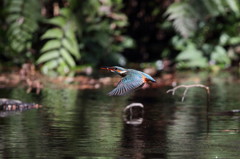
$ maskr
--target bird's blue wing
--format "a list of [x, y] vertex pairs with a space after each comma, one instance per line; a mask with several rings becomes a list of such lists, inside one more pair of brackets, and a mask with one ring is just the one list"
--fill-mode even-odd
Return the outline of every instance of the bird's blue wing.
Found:
[[131, 92], [132, 91], [142, 86], [143, 86], [144, 82], [141, 76], [133, 76], [129, 75], [125, 76], [118, 84], [117, 87], [107, 94], [110, 96], [119, 96], [124, 95]]
[[154, 79], [149, 75], [143, 72], [142, 73], [145, 77], [146, 78], [151, 81], [154, 82], [156, 82], [155, 79]]

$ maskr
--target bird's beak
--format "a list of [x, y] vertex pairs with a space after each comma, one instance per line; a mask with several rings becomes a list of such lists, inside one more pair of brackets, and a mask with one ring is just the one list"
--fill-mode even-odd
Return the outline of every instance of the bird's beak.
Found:
[[103, 66], [105, 67], [101, 67], [101, 69], [106, 69], [104, 70], [112, 71], [113, 69], [114, 68]]
[[101, 67], [100, 69], [104, 69], [108, 70], [108, 67], [104, 66], [105, 67]]

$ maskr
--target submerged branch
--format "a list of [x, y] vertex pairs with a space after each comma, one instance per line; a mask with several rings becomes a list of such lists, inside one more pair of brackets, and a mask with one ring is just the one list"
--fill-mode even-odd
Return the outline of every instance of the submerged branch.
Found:
[[173, 92], [172, 93], [172, 95], [174, 95], [177, 89], [181, 88], [185, 88], [182, 98], [182, 103], [184, 100], [186, 95], [189, 88], [197, 87], [204, 88], [206, 90], [207, 94], [207, 100], [209, 104], [209, 101], [210, 91], [209, 87], [201, 84], [194, 84], [190, 85], [181, 85], [177, 86], [172, 89], [168, 90], [167, 93]]
[[143, 104], [141, 103], [133, 103], [125, 107], [123, 111], [125, 112], [129, 109], [133, 107], [139, 107], [144, 108]]
[[[143, 120], [144, 109], [144, 105], [141, 103], [133, 103], [129, 105], [125, 107], [126, 108], [122, 111], [124, 112], [123, 118], [126, 124], [134, 125], [138, 125], [142, 124]], [[132, 109], [134, 107], [139, 107], [143, 110], [141, 110], [141, 114], [138, 116], [136, 115], [138, 114], [134, 115]], [[127, 110], [131, 110], [130, 111], [129, 115], [126, 114]]]

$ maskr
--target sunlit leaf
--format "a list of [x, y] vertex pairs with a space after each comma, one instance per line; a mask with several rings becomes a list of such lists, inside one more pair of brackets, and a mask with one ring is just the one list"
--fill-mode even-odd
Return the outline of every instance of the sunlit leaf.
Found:
[[41, 38], [43, 39], [58, 38], [62, 38], [63, 36], [63, 31], [59, 28], [55, 28], [51, 29], [47, 30], [48, 31], [44, 33]]
[[238, 36], [234, 37], [231, 37], [229, 40], [229, 44], [234, 45], [236, 45], [240, 43], [240, 37]]
[[123, 43], [121, 44], [125, 47], [123, 48], [131, 48], [135, 46], [135, 44], [133, 40], [134, 39], [132, 39], [128, 37], [124, 37]]
[[224, 64], [225, 67], [230, 65], [230, 59], [227, 55], [227, 51], [222, 47], [220, 46], [216, 46], [212, 54], [211, 55], [211, 61], [212, 59], [215, 63]]
[[62, 8], [60, 11], [60, 15], [65, 16], [65, 18], [67, 18], [71, 17], [71, 13], [69, 9], [67, 8]]
[[60, 50], [61, 57], [62, 55], [64, 59], [65, 59], [69, 66], [74, 67], [76, 66], [74, 65], [76, 65], [74, 60], [70, 55], [67, 50], [63, 49]]
[[[52, 70], [56, 71], [61, 75], [66, 75], [70, 72], [71, 68], [75, 67], [76, 66], [75, 59], [73, 58], [78, 58], [80, 57], [80, 53], [79, 53], [77, 40], [75, 36], [74, 32], [76, 28], [75, 23], [75, 22], [71, 20], [73, 19], [70, 11], [69, 8], [62, 8], [60, 11], [60, 15], [52, 18], [47, 22], [56, 25], [56, 27], [55, 28], [51, 28], [46, 31], [42, 37], [42, 39], [52, 39], [46, 42], [46, 43], [41, 50], [41, 52], [45, 55], [42, 61], [42, 58], [41, 61], [48, 62], [57, 60], [57, 65], [53, 68], [45, 68], [49, 66], [45, 66], [44, 64], [44, 69], [47, 70]], [[49, 51], [50, 53], [52, 49], [60, 54], [57, 58], [56, 54], [52, 54], [52, 56], [48, 57], [47, 58]], [[50, 72], [48, 71], [43, 71], [46, 72]]]
[[67, 39], [65, 40], [68, 40], [63, 43], [69, 43], [65, 45], [67, 46], [71, 46], [71, 48], [72, 46], [71, 51], [69, 50], [71, 53], [71, 54], [75, 56], [75, 58], [79, 59], [80, 57], [80, 55], [77, 41], [74, 33], [69, 31], [67, 32], [66, 33], [66, 37]]
[[235, 14], [239, 15], [240, 14], [239, 9], [239, 1], [237, 0], [225, 0], [225, 3], [227, 3], [229, 7], [230, 7], [233, 12], [235, 12]]
[[69, 51], [70, 51], [70, 53], [76, 57], [80, 57], [79, 56], [78, 50], [74, 47], [76, 46], [72, 45], [68, 39], [63, 39], [62, 43], [65, 48]]
[[65, 18], [61, 16], [56, 16], [58, 17], [55, 17], [49, 20], [48, 23], [58, 26], [63, 27], [67, 22]]
[[40, 57], [37, 61], [38, 64], [43, 63], [48, 61], [59, 57], [60, 55], [58, 50], [52, 50], [54, 51], [50, 51], [46, 53], [45, 53], [42, 55]]
[[43, 52], [51, 50], [56, 49], [61, 47], [61, 41], [54, 39], [55, 40], [50, 40], [45, 44], [41, 50], [41, 52]]
[[[215, 1], [211, 1], [213, 2], [213, 6], [216, 6], [216, 8], [220, 14], [221, 13], [224, 14], [225, 13], [225, 9], [224, 2], [223, 4], [221, 0], [213, 0]], [[232, 0], [230, 0], [230, 1], [231, 1]]]
[[194, 45], [188, 45], [188, 47], [178, 55], [176, 59], [181, 62], [179, 63], [185, 63], [185, 67], [192, 68], [196, 67], [203, 68], [207, 67], [208, 65], [206, 58], [203, 56], [201, 51], [196, 49]]
[[57, 69], [58, 72], [62, 75], [66, 75], [70, 70], [70, 69], [66, 63], [63, 59], [59, 59], [59, 65]]
[[48, 74], [49, 70], [51, 70], [57, 67], [58, 65], [58, 64], [57, 60], [52, 60], [44, 64], [44, 66], [42, 68], [43, 73]]

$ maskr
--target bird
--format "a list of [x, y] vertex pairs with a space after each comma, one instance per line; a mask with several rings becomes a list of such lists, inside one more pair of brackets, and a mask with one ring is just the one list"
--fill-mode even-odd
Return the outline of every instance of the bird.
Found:
[[119, 75], [122, 77], [123, 77], [119, 82], [116, 87], [112, 91], [107, 94], [110, 96], [120, 96], [125, 95], [137, 89], [142, 87], [145, 84], [151, 82], [156, 82], [154, 78], [147, 74], [143, 72], [137, 70], [131, 69], [126, 69], [122, 67], [116, 66], [107, 67], [101, 67], [101, 69], [104, 69], [110, 71]]

